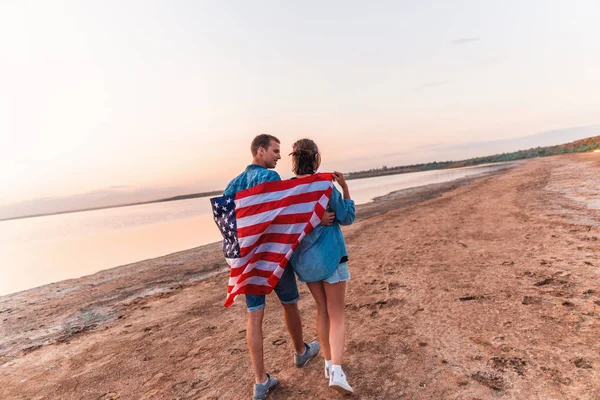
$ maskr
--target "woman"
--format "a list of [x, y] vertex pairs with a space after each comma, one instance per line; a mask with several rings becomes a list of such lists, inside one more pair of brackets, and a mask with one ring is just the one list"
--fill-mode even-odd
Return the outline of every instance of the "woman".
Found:
[[[355, 220], [355, 204], [351, 199], [347, 184], [342, 174], [334, 171], [333, 176], [342, 189], [343, 195], [334, 187], [331, 193], [328, 210], [335, 212], [335, 222], [330, 226], [318, 226], [304, 238], [291, 257], [290, 262], [300, 281], [306, 283], [316, 302], [317, 308], [317, 331], [325, 361], [325, 375], [329, 380], [329, 386], [343, 393], [352, 393], [353, 389], [348, 383], [342, 367], [345, 333], [344, 308], [346, 283], [350, 278], [347, 262], [348, 258], [344, 238], [339, 225], [350, 225]], [[317, 146], [311, 139], [304, 139], [294, 142], [292, 155], [293, 171], [297, 179], [302, 179], [316, 173], [320, 163], [320, 154]]]

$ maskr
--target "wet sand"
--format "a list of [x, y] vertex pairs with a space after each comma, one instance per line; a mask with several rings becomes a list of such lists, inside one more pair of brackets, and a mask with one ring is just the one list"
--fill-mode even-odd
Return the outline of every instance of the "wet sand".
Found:
[[[359, 221], [345, 229], [352, 276], [347, 293], [347, 339], [345, 369], [359, 399], [600, 399], [600, 155], [591, 153], [535, 159], [495, 175], [397, 192], [358, 209]], [[242, 300], [228, 310], [223, 307], [227, 272], [218, 243], [6, 296], [0, 297], [0, 399], [245, 399], [251, 396], [252, 375], [244, 337], [246, 311]], [[269, 296], [264, 326], [266, 367], [282, 381], [269, 399], [334, 399], [343, 397], [327, 388], [320, 359], [299, 370], [292, 366], [291, 345], [283, 324], [281, 307]], [[303, 285], [300, 304], [306, 340], [316, 337], [313, 301]]]

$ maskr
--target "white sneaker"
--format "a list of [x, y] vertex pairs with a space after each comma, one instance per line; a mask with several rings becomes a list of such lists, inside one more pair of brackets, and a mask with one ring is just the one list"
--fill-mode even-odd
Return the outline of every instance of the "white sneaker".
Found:
[[326, 379], [330, 380], [330, 369], [326, 364], [324, 367], [324, 372]]
[[332, 370], [330, 373], [330, 378], [329, 387], [334, 389], [343, 394], [352, 394], [353, 390], [351, 386], [347, 382], [345, 374], [342, 372], [337, 372]]

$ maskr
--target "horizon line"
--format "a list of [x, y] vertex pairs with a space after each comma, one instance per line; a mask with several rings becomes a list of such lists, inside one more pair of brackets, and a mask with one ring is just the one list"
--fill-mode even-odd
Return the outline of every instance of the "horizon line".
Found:
[[[0, 219], [0, 222], [21, 219], [33, 218], [47, 216], [73, 213], [125, 207], [165, 202], [184, 200], [205, 197], [222, 193], [222, 190], [212, 190], [214, 191], [199, 192], [188, 194], [172, 196], [172, 197], [130, 203], [102, 206], [60, 211], [47, 213], [41, 213], [26, 215], [4, 218]], [[390, 170], [434, 164], [454, 163], [458, 163], [469, 160], [473, 160], [484, 157], [471, 157], [473, 158], [453, 161], [434, 161], [427, 163], [416, 164], [400, 166], [388, 167]], [[548, 148], [558, 146], [562, 146], [581, 141], [592, 139], [600, 136], [590, 136], [590, 137], [570, 142], [549, 146], [539, 146], [526, 149], [517, 150], [513, 152], [495, 154], [487, 157], [491, 157], [503, 154], [508, 154], [540, 148]], [[366, 179], [374, 176], [358, 176], [353, 178], [348, 177], [349, 180]], [[403, 174], [423, 171], [399, 172], [391, 172], [389, 175]], [[347, 173], [347, 175], [364, 173], [365, 171], [355, 171]], [[438, 168], [435, 169], [452, 169], [452, 165]], [[379, 171], [379, 168], [374, 169]]]

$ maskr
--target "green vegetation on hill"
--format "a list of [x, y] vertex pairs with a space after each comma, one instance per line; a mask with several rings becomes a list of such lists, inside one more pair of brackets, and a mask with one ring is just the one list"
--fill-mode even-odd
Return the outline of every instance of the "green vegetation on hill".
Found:
[[562, 154], [593, 151], [600, 148], [600, 136], [596, 136], [589, 138], [580, 140], [565, 144], [553, 146], [531, 148], [526, 150], [521, 150], [509, 153], [505, 153], [482, 157], [473, 158], [459, 161], [449, 161], [418, 164], [403, 166], [389, 167], [385, 166], [381, 168], [352, 172], [347, 175], [347, 179], [356, 179], [387, 175], [442, 169], [464, 167], [490, 163], [510, 161]]

